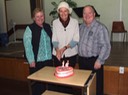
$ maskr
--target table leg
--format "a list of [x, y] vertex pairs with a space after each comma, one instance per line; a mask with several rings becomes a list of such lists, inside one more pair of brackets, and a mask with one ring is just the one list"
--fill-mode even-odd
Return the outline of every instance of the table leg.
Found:
[[81, 93], [82, 95], [86, 95], [87, 93], [86, 94], [87, 90], [87, 87], [86, 86], [82, 88], [82, 92]]
[[31, 84], [31, 80], [28, 80], [28, 84], [29, 90], [29, 95], [32, 95], [32, 91]]

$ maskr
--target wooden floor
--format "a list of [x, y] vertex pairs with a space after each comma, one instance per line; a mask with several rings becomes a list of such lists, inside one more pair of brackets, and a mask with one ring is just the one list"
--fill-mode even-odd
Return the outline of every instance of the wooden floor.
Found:
[[28, 85], [27, 82], [12, 80], [0, 78], [0, 95], [29, 95]]
[[[124, 66], [128, 66], [128, 43], [123, 43], [119, 42], [115, 43], [117, 42], [113, 43], [112, 44], [112, 48], [110, 56], [106, 62], [105, 65], [110, 65], [114, 66], [113, 65], [117, 66], [119, 65]], [[0, 95], [29, 95], [28, 90], [28, 86], [27, 82], [25, 82], [13, 80], [6, 79], [0, 78]]]
[[124, 66], [128, 67], [128, 62], [127, 64], [128, 60], [128, 42], [126, 43], [127, 42], [122, 43], [124, 42], [115, 42], [111, 43], [111, 52], [109, 58], [106, 60], [105, 65], [109, 66], [107, 65], [114, 66]]

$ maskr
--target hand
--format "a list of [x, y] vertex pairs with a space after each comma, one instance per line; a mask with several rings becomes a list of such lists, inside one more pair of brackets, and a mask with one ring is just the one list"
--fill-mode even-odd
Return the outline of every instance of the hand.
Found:
[[56, 56], [58, 60], [61, 60], [61, 58], [63, 54], [66, 49], [65, 47], [64, 47], [60, 49], [56, 49]]
[[96, 61], [94, 65], [94, 69], [98, 70], [99, 69], [101, 68], [101, 65], [99, 61]]
[[61, 56], [62, 56], [64, 52], [67, 48], [64, 47], [60, 49]]
[[59, 49], [56, 49], [56, 56], [59, 61], [60, 61], [61, 57], [61, 53]]
[[34, 62], [33, 62], [29, 65], [31, 68], [35, 68], [36, 67], [36, 63]]

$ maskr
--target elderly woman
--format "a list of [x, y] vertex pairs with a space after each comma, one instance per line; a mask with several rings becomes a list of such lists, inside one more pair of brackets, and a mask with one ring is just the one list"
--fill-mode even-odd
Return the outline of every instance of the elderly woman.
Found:
[[[44, 14], [42, 9], [36, 8], [33, 12], [33, 18], [34, 22], [28, 26], [27, 27], [24, 34], [23, 39], [24, 46], [25, 50], [25, 55], [27, 60], [29, 64], [30, 69], [28, 70], [30, 70], [30, 74], [33, 73], [42, 68], [45, 66], [53, 66], [52, 61], [52, 51], [51, 44], [52, 44], [51, 42], [52, 32], [50, 27], [51, 26], [45, 23], [44, 22]], [[41, 95], [41, 94], [43, 90], [42, 91], [42, 86], [40, 86], [40, 82], [39, 84], [38, 82], [34, 88], [33, 95]]]
[[54, 46], [53, 51], [54, 65], [57, 66], [62, 65], [62, 59], [66, 61], [69, 60], [69, 66], [75, 67], [77, 56], [77, 46], [79, 39], [79, 30], [78, 21], [70, 16], [70, 15], [72, 11], [73, 10], [69, 7], [68, 3], [64, 2], [61, 2], [58, 6], [57, 10], [58, 14], [59, 17], [55, 20], [53, 22], [53, 36], [52, 38], [53, 48]]

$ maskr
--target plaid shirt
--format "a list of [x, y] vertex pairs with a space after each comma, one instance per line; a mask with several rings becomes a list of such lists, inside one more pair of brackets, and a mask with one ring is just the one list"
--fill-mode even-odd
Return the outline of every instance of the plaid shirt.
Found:
[[104, 64], [104, 62], [109, 56], [111, 48], [110, 42], [108, 34], [108, 30], [107, 29], [104, 25], [99, 22], [95, 20], [94, 20], [90, 26], [91, 27], [86, 27], [86, 25], [84, 22], [81, 26], [80, 24], [80, 36], [79, 47], [78, 51], [80, 56], [85, 57], [89, 57], [96, 56], [94, 57], [98, 56], [98, 59], [97, 60], [102, 64]]

